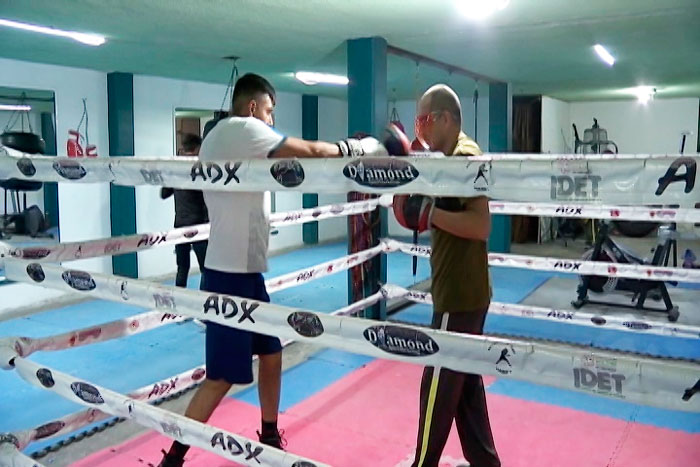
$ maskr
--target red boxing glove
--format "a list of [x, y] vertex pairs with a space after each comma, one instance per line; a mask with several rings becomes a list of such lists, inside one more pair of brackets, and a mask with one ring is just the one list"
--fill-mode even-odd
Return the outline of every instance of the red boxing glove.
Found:
[[415, 138], [411, 143], [411, 150], [419, 152], [427, 152], [428, 150], [424, 144], [417, 138]]
[[422, 232], [427, 230], [431, 227], [432, 214], [434, 203], [432, 197], [421, 195], [413, 194], [411, 195], [395, 195], [393, 201], [393, 211], [398, 223], [407, 229]]

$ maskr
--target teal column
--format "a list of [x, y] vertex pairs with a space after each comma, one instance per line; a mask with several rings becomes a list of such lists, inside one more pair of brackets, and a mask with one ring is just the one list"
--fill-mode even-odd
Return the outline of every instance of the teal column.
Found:
[[[109, 149], [110, 157], [125, 157], [134, 156], [134, 126], [133, 103], [133, 75], [129, 73], [115, 73], [107, 74]], [[136, 210], [135, 191], [134, 187], [110, 185], [111, 236], [131, 235], [136, 233]], [[138, 261], [136, 252], [112, 257], [113, 273], [119, 275], [134, 278], [138, 278]]]
[[[352, 39], [347, 42], [347, 71], [349, 82], [347, 94], [348, 106], [348, 134], [365, 133], [380, 137], [388, 121], [387, 108], [387, 41], [379, 37]], [[371, 266], [364, 276], [365, 281], [361, 296], [353, 291], [352, 270], [348, 276], [348, 301], [353, 302], [377, 292], [381, 284], [387, 282], [387, 256], [383, 254], [371, 260]], [[388, 216], [386, 208], [381, 208], [371, 215], [369, 224], [374, 226], [369, 233], [369, 243], [353, 237], [350, 225], [354, 220], [349, 219], [349, 254], [378, 244], [380, 238], [388, 235]], [[386, 303], [382, 301], [366, 311], [365, 317], [386, 320]]]
[[[59, 214], [58, 185], [54, 182], [45, 182], [43, 187], [44, 209], [44, 214], [49, 226], [53, 228], [59, 226]], [[54, 123], [54, 114], [50, 112], [43, 112], [40, 114], [41, 124], [41, 135], [45, 142], [45, 150], [44, 155], [57, 156], [57, 148], [56, 133]], [[59, 237], [57, 240], [60, 240], [60, 229], [58, 233]]]
[[[310, 140], [314, 141], [318, 140], [318, 96], [312, 95], [302, 95], [302, 138], [305, 140]], [[303, 224], [302, 229], [303, 244], [314, 245], [319, 243], [318, 221], [314, 221]], [[318, 194], [306, 193], [302, 195], [302, 206], [304, 209], [318, 207]]]
[[[489, 143], [488, 148], [489, 152], [509, 152], [512, 147], [512, 97], [510, 87], [507, 83], [490, 83], [489, 88]], [[492, 228], [489, 240], [489, 250], [493, 252], [510, 253], [511, 235], [511, 218], [507, 215], [492, 215]]]

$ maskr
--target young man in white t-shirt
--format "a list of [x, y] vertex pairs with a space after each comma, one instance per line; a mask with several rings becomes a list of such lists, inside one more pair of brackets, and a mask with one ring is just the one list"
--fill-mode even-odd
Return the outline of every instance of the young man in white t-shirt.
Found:
[[[288, 138], [272, 128], [276, 93], [268, 81], [256, 74], [246, 74], [237, 81], [232, 98], [233, 117], [219, 121], [203, 141], [199, 156], [201, 162], [240, 159], [382, 156], [387, 154], [385, 147], [374, 138], [350, 139], [334, 143]], [[266, 271], [269, 228], [262, 192], [238, 192], [204, 191], [211, 224], [209, 242], [200, 290], [269, 302], [262, 273]], [[259, 381], [258, 388], [263, 426], [258, 433], [261, 442], [282, 450], [285, 443], [277, 427], [282, 364], [280, 340], [276, 337], [249, 332], [209, 322], [206, 333], [206, 379], [196, 392], [185, 413], [188, 417], [205, 423], [233, 384], [248, 384], [253, 381], [252, 358], [255, 353], [259, 356]], [[189, 447], [175, 441], [159, 467], [181, 467]], [[279, 180], [293, 183], [296, 173], [291, 163], [277, 175]], [[393, 133], [391, 142], [407, 154], [410, 144], [404, 136]]]

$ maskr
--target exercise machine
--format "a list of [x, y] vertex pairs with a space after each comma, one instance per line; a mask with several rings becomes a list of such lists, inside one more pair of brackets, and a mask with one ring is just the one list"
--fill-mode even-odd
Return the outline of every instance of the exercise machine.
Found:
[[[677, 321], [679, 314], [678, 307], [673, 305], [666, 286], [667, 281], [597, 276], [581, 276], [577, 291], [578, 297], [572, 304], [576, 310], [588, 304], [595, 304], [637, 309], [645, 311], [665, 313], [671, 322]], [[640, 257], [620, 243], [610, 237], [610, 224], [604, 220], [599, 226], [594, 246], [583, 255], [582, 260], [595, 261], [623, 264], [633, 264], [657, 266], [668, 266], [672, 257], [673, 267], [677, 267], [677, 235], [675, 224], [667, 225], [661, 225], [658, 230], [657, 241], [653, 257], [650, 261]], [[589, 299], [589, 292], [600, 294], [608, 294], [615, 291], [632, 292], [631, 304], [623, 304]], [[646, 306], [648, 299], [663, 302], [663, 308]], [[676, 282], [669, 281], [668, 283], [675, 286]]]

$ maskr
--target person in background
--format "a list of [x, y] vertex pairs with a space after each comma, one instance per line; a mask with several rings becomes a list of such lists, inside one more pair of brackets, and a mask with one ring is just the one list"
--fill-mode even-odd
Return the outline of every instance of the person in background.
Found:
[[[161, 192], [161, 198], [166, 199], [174, 195], [175, 209], [175, 219], [174, 224], [175, 228], [204, 224], [209, 222], [207, 209], [201, 190], [185, 190], [162, 187]], [[190, 267], [190, 251], [194, 250], [198, 263], [200, 271], [203, 271], [208, 241], [203, 240], [189, 243], [182, 243], [175, 246], [177, 270], [175, 285], [186, 288]], [[198, 135], [187, 133], [182, 135], [182, 147], [177, 156], [190, 157], [198, 155], [202, 140]]]

